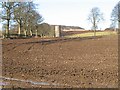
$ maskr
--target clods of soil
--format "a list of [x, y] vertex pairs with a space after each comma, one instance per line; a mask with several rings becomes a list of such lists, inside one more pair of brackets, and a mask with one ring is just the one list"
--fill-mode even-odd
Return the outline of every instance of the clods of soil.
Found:
[[[19, 81], [11, 80], [4, 79], [3, 82], [5, 82], [9, 83], [9, 86], [20, 87], [30, 87], [28, 88], [35, 87], [56, 87], [65, 87], [70, 88], [68, 87], [87, 88], [117, 88], [118, 86], [118, 39], [116, 35], [112, 35], [110, 36], [99, 37], [81, 38], [68, 39], [64, 38], [49, 38], [43, 39], [39, 38], [23, 39], [16, 39], [2, 40], [2, 47], [3, 45], [2, 51], [3, 55], [2, 68], [2, 76], [5, 77], [14, 78], [24, 80], [30, 80], [36, 82], [43, 82], [50, 83], [50, 85], [32, 85], [34, 84]], [[52, 85], [53, 83], [58, 84], [56, 85]]]

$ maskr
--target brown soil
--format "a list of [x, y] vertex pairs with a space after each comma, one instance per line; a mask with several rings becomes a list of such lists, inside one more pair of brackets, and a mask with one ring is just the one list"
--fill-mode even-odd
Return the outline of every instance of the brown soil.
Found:
[[[9, 82], [9, 86], [20, 87], [51, 87], [75, 87], [84, 88], [82, 87], [91, 88], [105, 88], [109, 87], [110, 88], [114, 88], [118, 87], [118, 78], [117, 80], [118, 74], [118, 40], [117, 36], [113, 35], [113, 36], [96, 37], [96, 38], [93, 37], [89, 38], [79, 38], [71, 39], [57, 38], [51, 39], [53, 38], [46, 39], [35, 38], [27, 39], [15, 39], [3, 40], [3, 66], [2, 68], [3, 72], [3, 76], [6, 77], [15, 78], [25, 80], [31, 80], [37, 82], [46, 82], [51, 84], [49, 85], [31, 85], [33, 84], [17, 81], [4, 80], [4, 82]], [[58, 84], [60, 85], [51, 85], [54, 83]]]

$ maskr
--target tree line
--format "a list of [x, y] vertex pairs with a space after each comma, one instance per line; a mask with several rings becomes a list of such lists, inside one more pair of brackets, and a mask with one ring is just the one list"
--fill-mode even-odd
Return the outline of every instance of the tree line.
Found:
[[[22, 36], [22, 35], [26, 37], [27, 36], [41, 36], [41, 37], [43, 36], [52, 34], [52, 36], [54, 35], [53, 26], [52, 29], [50, 25], [46, 23], [42, 23], [44, 19], [42, 15], [38, 12], [37, 11], [36, 9], [37, 5], [36, 5], [32, 2], [1, 2], [0, 5], [2, 8], [2, 13], [0, 15], [0, 22], [2, 22], [4, 31], [4, 36], [7, 38], [11, 37], [10, 36], [10, 32], [15, 32], [14, 29], [18, 30], [16, 31], [18, 36]], [[88, 17], [88, 19], [92, 25], [92, 30], [94, 30], [94, 35], [96, 35], [96, 30], [98, 27], [98, 23], [99, 25], [100, 21], [104, 21], [103, 14], [98, 7], [93, 7], [95, 8], [92, 8]], [[110, 27], [113, 28], [115, 28], [117, 23], [120, 28], [120, 2], [118, 2], [118, 3], [113, 9], [111, 15], [111, 20], [112, 22]], [[13, 27], [13, 31], [12, 29]]]
[[13, 30], [9, 30], [12, 28], [16, 29], [18, 31], [16, 31], [18, 36], [22, 36], [22, 35], [26, 37], [27, 36], [31, 36], [36, 35], [37, 37], [39, 33], [40, 36], [44, 36], [45, 34], [45, 33], [49, 34], [52, 32], [50, 31], [51, 27], [46, 23], [42, 23], [44, 19], [39, 13], [36, 9], [37, 5], [32, 2], [1, 2], [0, 4], [2, 7], [2, 13], [0, 15], [1, 20], [0, 21], [2, 22], [4, 31], [4, 36], [7, 38], [11, 37], [10, 36], [10, 32], [16, 32]]

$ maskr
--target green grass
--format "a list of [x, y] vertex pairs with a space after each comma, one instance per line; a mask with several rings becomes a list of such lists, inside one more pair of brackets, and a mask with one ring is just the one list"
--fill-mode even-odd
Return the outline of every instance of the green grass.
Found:
[[[94, 32], [86, 32], [88, 33], [76, 34], [65, 36], [66, 38], [70, 38], [83, 37], [89, 37], [94, 36]], [[114, 32], [105, 31], [103, 32], [96, 32], [96, 36], [101, 36], [110, 35], [114, 35], [118, 33]]]

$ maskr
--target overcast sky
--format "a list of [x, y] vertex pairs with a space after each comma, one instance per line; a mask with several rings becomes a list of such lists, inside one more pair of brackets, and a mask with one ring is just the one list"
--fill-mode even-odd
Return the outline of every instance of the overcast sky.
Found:
[[[94, 7], [96, 7], [100, 8], [101, 12], [105, 15], [104, 16], [105, 21], [100, 23], [98, 27], [102, 29], [104, 29], [108, 27], [109, 27], [111, 22], [110, 21], [111, 14], [113, 7], [117, 4], [119, 0], [34, 0], [34, 3], [38, 4], [38, 9], [37, 9], [40, 14], [44, 17], [44, 22], [51, 24], [60, 25], [66, 25], [75, 26], [79, 26], [86, 29], [90, 29], [91, 28], [91, 24], [89, 23], [87, 19], [91, 9]], [[0, 23], [0, 28], [2, 27]]]
[[87, 19], [91, 9], [94, 7], [96, 7], [100, 8], [101, 12], [105, 15], [104, 16], [105, 21], [100, 23], [99, 28], [100, 28], [104, 29], [110, 26], [110, 18], [113, 7], [117, 4], [119, 0], [35, 0], [34, 2], [39, 5], [38, 9], [39, 13], [43, 16], [45, 20], [43, 21], [50, 24], [65, 25], [79, 26], [85, 28], [85, 29], [89, 29], [91, 28], [91, 24], [89, 23]]

